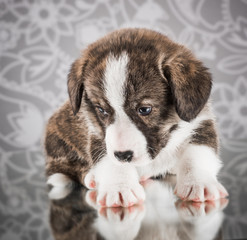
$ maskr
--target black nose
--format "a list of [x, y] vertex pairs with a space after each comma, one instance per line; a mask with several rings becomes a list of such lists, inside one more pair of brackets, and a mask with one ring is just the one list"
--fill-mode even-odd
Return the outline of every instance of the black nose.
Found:
[[115, 157], [120, 161], [129, 162], [132, 160], [133, 156], [133, 151], [125, 151], [123, 152], [118, 151], [114, 152]]

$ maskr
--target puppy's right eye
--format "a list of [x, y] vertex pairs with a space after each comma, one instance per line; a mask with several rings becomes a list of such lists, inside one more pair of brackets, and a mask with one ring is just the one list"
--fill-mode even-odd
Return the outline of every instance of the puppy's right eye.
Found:
[[103, 114], [101, 115], [107, 116], [108, 114], [102, 107], [98, 106], [96, 108], [100, 114]]

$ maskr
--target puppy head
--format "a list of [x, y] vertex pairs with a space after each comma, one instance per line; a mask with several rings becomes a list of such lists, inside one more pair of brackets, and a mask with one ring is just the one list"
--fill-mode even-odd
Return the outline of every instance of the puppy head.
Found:
[[[95, 118], [105, 134], [107, 153], [112, 160], [123, 162], [131, 162], [137, 165], [147, 163], [157, 155], [162, 148], [164, 148], [179, 118], [185, 121], [189, 121], [195, 118], [203, 108], [208, 99], [211, 88], [211, 77], [200, 61], [196, 60], [189, 50], [171, 41], [166, 37], [156, 32], [143, 29], [125, 29], [112, 33], [89, 46], [84, 53], [82, 57], [73, 64], [68, 79], [68, 89], [71, 103], [74, 114], [78, 113], [82, 101], [86, 104], [88, 112]], [[83, 114], [84, 108], [79, 114]]]

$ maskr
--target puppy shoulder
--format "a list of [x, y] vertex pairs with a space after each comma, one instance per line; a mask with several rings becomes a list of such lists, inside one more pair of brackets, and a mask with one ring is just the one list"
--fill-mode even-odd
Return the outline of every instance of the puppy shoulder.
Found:
[[212, 112], [211, 108], [210, 103], [205, 106], [204, 112], [202, 114], [203, 116], [201, 120], [195, 127], [190, 138], [189, 144], [202, 145], [207, 146], [215, 150], [217, 154], [219, 150], [219, 141], [216, 123], [215, 118]]
[[175, 127], [171, 133], [170, 138], [166, 147], [170, 151], [168, 152], [180, 151], [190, 143], [196, 144], [207, 145], [216, 149], [217, 151], [218, 147], [218, 140], [217, 133], [215, 125], [215, 119], [211, 109], [210, 103], [207, 103], [200, 113], [192, 120], [188, 122], [187, 121], [179, 120]]

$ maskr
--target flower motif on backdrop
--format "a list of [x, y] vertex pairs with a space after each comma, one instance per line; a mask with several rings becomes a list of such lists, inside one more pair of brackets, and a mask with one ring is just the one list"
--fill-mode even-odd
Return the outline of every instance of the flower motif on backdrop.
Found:
[[1, 22], [0, 23], [0, 53], [1, 53], [8, 50], [8, 49], [12, 49], [15, 47], [16, 47], [19, 36], [19, 34], [14, 24], [7, 22], [3, 21]]
[[75, 8], [68, 4], [64, 0], [52, 1], [47, 0], [39, 1], [34, 1], [30, 4], [31, 3], [27, 0], [23, 1], [15, 1], [11, 9], [16, 18], [18, 19], [17, 26], [20, 32], [24, 32], [26, 36], [26, 43], [29, 45], [34, 44], [43, 40], [50, 45], [54, 45], [59, 43], [60, 38], [64, 36], [70, 36], [74, 33], [73, 31], [72, 22], [78, 12]]
[[246, 126], [247, 122], [247, 78], [241, 76], [236, 79], [235, 83], [231, 86], [221, 83], [215, 83], [213, 90], [213, 98], [215, 98], [213, 104], [218, 121], [222, 136], [227, 136], [227, 138], [232, 139], [237, 138], [235, 139], [244, 138], [247, 134], [247, 130]]

